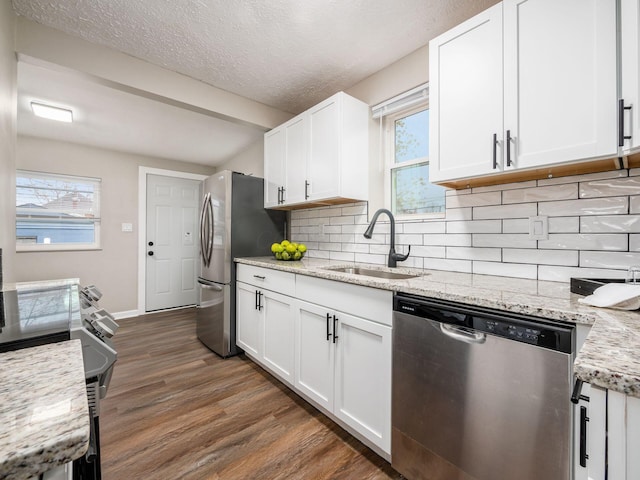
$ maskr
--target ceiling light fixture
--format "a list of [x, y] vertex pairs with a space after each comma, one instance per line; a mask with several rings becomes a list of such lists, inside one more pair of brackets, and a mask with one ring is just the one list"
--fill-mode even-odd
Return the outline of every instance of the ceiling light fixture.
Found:
[[73, 121], [73, 115], [72, 110], [48, 105], [36, 102], [31, 102], [31, 106], [32, 110], [35, 115], [40, 117], [63, 122], [70, 123]]

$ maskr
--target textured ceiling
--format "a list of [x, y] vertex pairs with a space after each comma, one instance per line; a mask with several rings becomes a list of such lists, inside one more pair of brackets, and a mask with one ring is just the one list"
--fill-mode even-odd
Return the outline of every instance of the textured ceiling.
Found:
[[13, 0], [14, 11], [32, 20], [99, 44], [107, 46], [224, 89], [291, 113], [298, 113], [338, 91], [347, 89], [372, 74], [426, 44], [433, 37], [498, 1], [495, 0], [142, 0]]

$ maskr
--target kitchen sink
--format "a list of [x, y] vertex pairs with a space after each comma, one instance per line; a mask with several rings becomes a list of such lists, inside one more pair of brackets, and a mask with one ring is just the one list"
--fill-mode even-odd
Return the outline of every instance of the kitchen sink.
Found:
[[410, 274], [371, 269], [359, 267], [340, 267], [338, 268], [326, 268], [326, 270], [345, 273], [379, 278], [388, 279], [406, 279], [415, 278], [421, 276], [416, 274]]

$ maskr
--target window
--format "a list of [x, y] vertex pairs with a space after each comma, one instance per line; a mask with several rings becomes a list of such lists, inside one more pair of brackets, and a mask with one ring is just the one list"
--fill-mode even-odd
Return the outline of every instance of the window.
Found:
[[99, 248], [100, 206], [100, 192], [101, 180], [96, 178], [78, 177], [28, 171], [17, 171], [16, 180], [16, 241], [18, 251], [41, 250], [75, 250]]
[[397, 216], [416, 215], [441, 214], [445, 212], [445, 188], [429, 183], [429, 110], [425, 105], [387, 117], [387, 137], [389, 146], [387, 164], [387, 176], [389, 188], [391, 211]]

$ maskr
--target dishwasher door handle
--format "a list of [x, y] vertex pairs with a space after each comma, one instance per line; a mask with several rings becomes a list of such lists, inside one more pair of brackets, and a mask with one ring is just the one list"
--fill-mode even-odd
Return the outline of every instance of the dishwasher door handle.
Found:
[[440, 331], [445, 335], [455, 340], [470, 344], [481, 344], [485, 343], [486, 339], [486, 334], [479, 332], [471, 332], [467, 330], [445, 324], [440, 323]]

